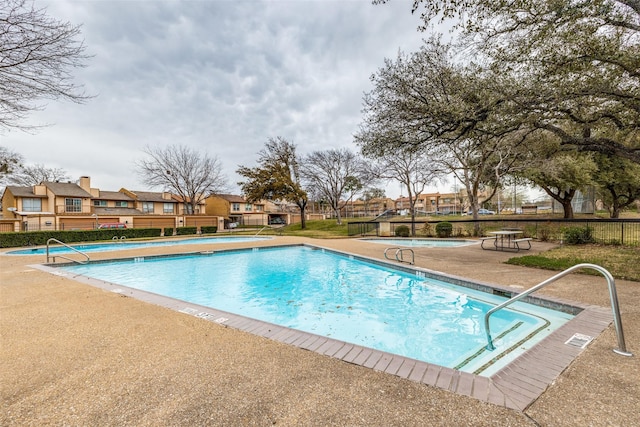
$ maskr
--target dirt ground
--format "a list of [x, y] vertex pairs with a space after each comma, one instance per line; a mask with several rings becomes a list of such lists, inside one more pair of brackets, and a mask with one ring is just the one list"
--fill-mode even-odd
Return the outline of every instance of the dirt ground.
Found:
[[[524, 413], [479, 401], [225, 327], [206, 320], [109, 292], [35, 269], [30, 265], [45, 262], [44, 256], [0, 256], [0, 370], [2, 408], [0, 416], [1, 426], [87, 425], [114, 426], [204, 425], [219, 426], [426, 426], [638, 426], [640, 402], [640, 282], [616, 281], [627, 347], [635, 356], [625, 357], [615, 354], [616, 338], [612, 325], [588, 347]], [[550, 277], [554, 273], [503, 264], [515, 254], [480, 250], [478, 244], [461, 248], [416, 248], [416, 266], [490, 283], [526, 289]], [[573, 274], [544, 289], [541, 293], [609, 308], [609, 296], [604, 278]], [[277, 237], [259, 245], [307, 243], [383, 259], [384, 246], [353, 239], [321, 240], [287, 237]], [[93, 259], [203, 250], [201, 246], [169, 247], [91, 255]], [[552, 244], [534, 242], [533, 252], [549, 249]], [[215, 248], [246, 246], [237, 242]]]

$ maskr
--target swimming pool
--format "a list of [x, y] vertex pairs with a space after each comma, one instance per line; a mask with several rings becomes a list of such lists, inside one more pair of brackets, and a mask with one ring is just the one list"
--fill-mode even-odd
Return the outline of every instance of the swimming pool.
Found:
[[479, 243], [476, 241], [471, 240], [449, 239], [437, 239], [419, 238], [420, 239], [407, 238], [400, 239], [388, 238], [376, 239], [370, 238], [360, 239], [365, 242], [380, 244], [384, 244], [388, 246], [424, 247], [436, 247], [440, 248], [449, 247], [456, 247], [465, 246]]
[[156, 257], [139, 257], [122, 260], [56, 267], [69, 275], [89, 277], [130, 288], [137, 289], [287, 327], [466, 372], [489, 376], [573, 317], [569, 314], [525, 303], [516, 303], [512, 308], [499, 311], [490, 320], [497, 350], [487, 351], [483, 319], [485, 313], [506, 298], [476, 290], [457, 286], [442, 279], [428, 277], [418, 270], [397, 268], [365, 259], [307, 246], [290, 246], [225, 251]]
[[[102, 252], [135, 249], [140, 249], [161, 246], [169, 246], [185, 244], [215, 244], [262, 241], [273, 239], [270, 237], [257, 237], [201, 237], [188, 239], [155, 241], [135, 242], [117, 241], [106, 243], [77, 244], [68, 245], [83, 252]], [[37, 255], [46, 253], [46, 247], [40, 247], [38, 248], [24, 249], [7, 252], [8, 255]], [[49, 254], [69, 254], [75, 252], [65, 246], [57, 245], [51, 245], [49, 248]]]

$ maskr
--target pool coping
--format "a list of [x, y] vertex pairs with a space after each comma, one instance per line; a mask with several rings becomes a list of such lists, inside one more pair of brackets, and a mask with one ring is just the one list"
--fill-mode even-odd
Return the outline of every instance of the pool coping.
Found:
[[[523, 411], [537, 399], [587, 346], [577, 346], [569, 343], [573, 336], [580, 334], [596, 339], [611, 323], [614, 318], [610, 309], [551, 297], [532, 297], [546, 307], [572, 307], [579, 311], [576, 316], [504, 367], [489, 377], [477, 375], [318, 335], [179, 300], [161, 295], [58, 270], [59, 267], [70, 263], [59, 263], [54, 267], [49, 264], [38, 264], [31, 267], [98, 288], [210, 321], [228, 327], [368, 368], [511, 409]], [[420, 271], [429, 276], [446, 278], [453, 283], [482, 290], [493, 289], [504, 295], [518, 294], [515, 290], [502, 286], [484, 283], [418, 267], [409, 267], [350, 253], [308, 244], [286, 245], [284, 246], [304, 246], [350, 256], [377, 264], [412, 272]], [[222, 249], [214, 251], [146, 256], [142, 258], [193, 255], [214, 252], [224, 252], [250, 249]], [[118, 259], [134, 259], [140, 257], [127, 257]], [[92, 262], [109, 262], [115, 259]]]
[[[409, 241], [425, 241], [448, 242], [466, 242], [457, 245], [449, 246], [434, 246], [440, 249], [452, 249], [474, 245], [478, 245], [482, 242], [478, 240], [447, 238], [423, 238], [409, 237], [405, 238], [391, 237], [362, 237], [357, 239], [361, 241], [369, 241], [372, 243], [382, 244], [386, 241], [393, 241], [395, 242], [404, 240]], [[400, 246], [417, 249], [428, 248], [430, 246], [418, 246], [397, 244]]]

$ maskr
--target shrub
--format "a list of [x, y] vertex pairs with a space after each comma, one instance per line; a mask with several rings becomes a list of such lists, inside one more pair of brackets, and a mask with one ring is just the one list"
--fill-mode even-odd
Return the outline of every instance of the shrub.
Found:
[[201, 233], [204, 234], [215, 234], [217, 231], [217, 226], [201, 226]]
[[409, 227], [405, 225], [400, 225], [395, 228], [395, 235], [399, 237], [409, 237], [410, 233]]
[[565, 243], [570, 244], [578, 245], [579, 244], [586, 244], [595, 242], [595, 238], [593, 236], [591, 227], [570, 227], [565, 230], [564, 235], [565, 239]]
[[70, 243], [111, 240], [115, 237], [137, 238], [160, 237], [162, 229], [158, 228], [129, 228], [125, 229], [104, 229], [82, 230], [67, 230], [22, 232], [0, 233], [0, 247], [4, 248], [9, 247], [14, 247], [38, 245], [45, 245], [50, 238], [54, 238], [65, 243]]
[[165, 227], [163, 231], [165, 237], [168, 236], [173, 236], [174, 232], [174, 228], [172, 227]]
[[192, 235], [197, 233], [197, 227], [188, 226], [190, 227], [184, 226], [186, 227], [180, 227], [176, 228], [176, 235]]
[[438, 237], [443, 238], [451, 237], [453, 228], [453, 225], [449, 222], [440, 222], [436, 224], [436, 233]]
[[544, 225], [539, 228], [537, 234], [538, 239], [544, 242], [549, 241], [551, 240], [553, 232], [552, 227], [549, 225]]
[[429, 237], [433, 236], [433, 231], [431, 226], [432, 225], [427, 222], [425, 222], [419, 231], [420, 234], [424, 236]]

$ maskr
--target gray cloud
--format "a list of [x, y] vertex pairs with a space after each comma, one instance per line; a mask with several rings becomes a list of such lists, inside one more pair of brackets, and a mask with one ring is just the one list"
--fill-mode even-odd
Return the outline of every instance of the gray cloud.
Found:
[[399, 1], [376, 7], [367, 0], [337, 1], [84, 1], [58, 0], [47, 3], [37, 0], [36, 5], [48, 5], [49, 15], [81, 25], [88, 52], [94, 55], [86, 68], [77, 72], [77, 78], [95, 98], [84, 105], [52, 103], [29, 119], [32, 124], [54, 123], [34, 134], [11, 132], [2, 136], [2, 144], [24, 155], [28, 163], [39, 163], [68, 170], [71, 176], [91, 175], [93, 185], [105, 190], [116, 190], [121, 187], [141, 188], [132, 163], [144, 155], [141, 150], [146, 145], [183, 144], [219, 157], [231, 184], [238, 180], [235, 171], [239, 164], [254, 166], [259, 151], [269, 137], [282, 136], [296, 143], [301, 153], [344, 146], [356, 150], [351, 138], [361, 120], [361, 103], [363, 92], [370, 90], [369, 76], [381, 66], [385, 57], [395, 57], [398, 50], [413, 51], [420, 45], [423, 35], [416, 30], [420, 18], [410, 15], [410, 4]]

